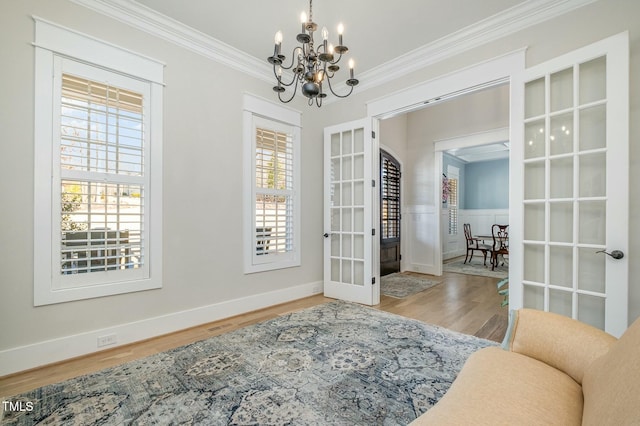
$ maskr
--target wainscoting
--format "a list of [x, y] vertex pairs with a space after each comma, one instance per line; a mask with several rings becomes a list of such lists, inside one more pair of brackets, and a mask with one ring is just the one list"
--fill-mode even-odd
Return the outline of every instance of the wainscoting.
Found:
[[435, 240], [432, 234], [432, 230], [436, 229], [436, 210], [433, 206], [417, 205], [403, 206], [402, 217], [402, 256], [401, 270], [432, 274], [436, 272], [436, 266], [434, 261], [435, 253]]

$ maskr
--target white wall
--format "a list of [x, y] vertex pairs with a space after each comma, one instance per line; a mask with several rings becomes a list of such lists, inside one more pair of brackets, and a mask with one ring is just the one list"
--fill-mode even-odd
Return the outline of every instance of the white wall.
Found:
[[[262, 304], [313, 293], [322, 278], [322, 136], [323, 127], [367, 116], [365, 102], [528, 45], [527, 64], [532, 65], [629, 28], [631, 40], [631, 182], [640, 181], [639, 105], [640, 61], [640, 2], [633, 0], [601, 0], [576, 11], [477, 48], [384, 85], [356, 93], [348, 98], [311, 111], [302, 103], [293, 106], [303, 111], [302, 155], [303, 168], [302, 267], [251, 275], [242, 274], [241, 219], [242, 192], [241, 103], [244, 91], [272, 99], [271, 86], [64, 0], [2, 1], [0, 8], [0, 50], [3, 60], [0, 82], [0, 196], [0, 325], [0, 375], [8, 373], [8, 363], [41, 362], [41, 358], [26, 359], [44, 348], [49, 360], [68, 356], [70, 348], [82, 351], [95, 350], [95, 336], [111, 328], [121, 331], [124, 340], [194, 321], [204, 322], [239, 309], [252, 310]], [[164, 123], [164, 284], [163, 289], [33, 308], [33, 50], [33, 27], [32, 14], [166, 62], [166, 77]], [[406, 203], [418, 209], [433, 209], [433, 149], [418, 142], [446, 137], [409, 117], [405, 168], [416, 170]], [[640, 284], [632, 280], [630, 292], [630, 318], [640, 317]], [[631, 185], [630, 200], [631, 218], [640, 216], [640, 187]], [[640, 241], [631, 238], [630, 257], [640, 252]], [[640, 263], [631, 261], [630, 277], [640, 276]], [[431, 235], [420, 235], [417, 241], [428, 251]], [[630, 234], [637, 235], [640, 231], [638, 222], [632, 220]]]
[[[306, 118], [302, 135], [302, 266], [278, 271], [244, 275], [242, 263], [242, 94], [248, 92], [273, 100], [273, 93], [269, 85], [186, 50], [64, 0], [2, 2], [0, 6], [0, 50], [3, 59], [0, 102], [2, 138], [0, 144], [0, 323], [0, 375], [40, 363], [64, 358], [97, 349], [97, 335], [117, 332], [119, 344], [209, 321], [321, 291], [322, 269], [322, 160], [322, 143], [309, 143], [308, 129], [318, 132]], [[39, 307], [33, 307], [33, 273], [34, 121], [34, 26], [32, 14], [148, 56], [165, 63], [164, 118], [164, 208], [163, 289]], [[30, 357], [36, 351], [41, 357]]]

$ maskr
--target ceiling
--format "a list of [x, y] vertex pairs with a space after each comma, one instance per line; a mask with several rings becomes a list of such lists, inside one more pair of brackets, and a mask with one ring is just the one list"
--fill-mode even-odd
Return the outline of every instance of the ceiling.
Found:
[[[326, 26], [329, 31], [329, 41], [337, 45], [337, 27], [340, 22], [344, 25], [343, 44], [349, 47], [347, 57], [355, 60], [356, 78], [360, 79], [360, 91], [416, 70], [426, 65], [463, 52], [485, 42], [505, 36], [590, 3], [596, 0], [400, 0], [393, 1], [373, 0], [316, 0], [313, 4], [313, 21], [317, 23], [316, 43], [321, 39], [320, 30]], [[279, 30], [283, 33], [282, 52], [289, 62], [293, 48], [299, 44], [294, 39], [300, 31], [300, 14], [304, 11], [309, 14], [309, 0], [245, 0], [241, 2], [204, 0], [71, 0], [171, 41], [269, 82], [273, 82], [273, 73], [265, 58], [273, 55], [275, 33]], [[448, 153], [466, 162], [481, 161], [508, 157], [508, 147], [504, 143], [463, 149]]]
[[504, 159], [509, 159], [509, 142], [501, 142], [497, 143], [483, 145], [452, 149], [444, 151], [449, 155], [454, 157], [466, 163]]
[[[329, 31], [329, 41], [337, 45], [337, 27], [340, 22], [344, 24], [344, 43], [350, 50], [348, 56], [355, 61], [357, 74], [370, 70], [416, 49], [429, 44], [518, 5], [533, 2], [521, 0], [398, 0], [394, 1], [372, 0], [316, 0], [313, 4], [313, 19], [318, 25], [320, 31], [324, 25]], [[295, 38], [300, 29], [300, 15], [303, 10], [308, 14], [310, 3], [306, 0], [245, 0], [240, 2], [232, 1], [194, 0], [136, 0], [142, 5], [263, 61], [273, 53], [274, 35], [280, 29], [283, 33], [282, 53], [290, 59], [292, 50], [297, 44]], [[316, 42], [322, 37], [317, 31]], [[131, 0], [123, 3], [136, 3]]]

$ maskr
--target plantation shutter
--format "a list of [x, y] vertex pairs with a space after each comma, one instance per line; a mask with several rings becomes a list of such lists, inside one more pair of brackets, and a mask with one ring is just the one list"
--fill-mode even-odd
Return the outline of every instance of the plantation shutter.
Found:
[[448, 231], [450, 235], [454, 235], [458, 233], [458, 178], [450, 178], [449, 181], [450, 188], [448, 204]]
[[143, 94], [68, 74], [62, 74], [60, 122], [60, 246], [61, 260], [59, 273], [64, 275], [135, 268], [141, 267], [145, 263], [144, 240], [145, 175]]
[[382, 160], [381, 169], [382, 173], [381, 186], [381, 199], [382, 203], [381, 220], [381, 239], [392, 239], [400, 237], [400, 171], [394, 162], [385, 156], [381, 156]]
[[255, 255], [261, 257], [266, 262], [270, 256], [286, 254], [294, 250], [294, 208], [294, 150], [292, 133], [260, 127], [256, 127], [255, 158]]

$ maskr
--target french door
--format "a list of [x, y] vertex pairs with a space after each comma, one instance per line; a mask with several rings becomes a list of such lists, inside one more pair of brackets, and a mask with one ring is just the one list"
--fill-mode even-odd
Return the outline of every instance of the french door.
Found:
[[376, 283], [379, 279], [374, 263], [373, 252], [379, 250], [373, 240], [378, 238], [376, 234], [373, 209], [375, 177], [373, 171], [378, 156], [373, 156], [374, 151], [371, 134], [371, 118], [325, 128], [324, 135], [324, 296], [371, 305], [379, 303], [379, 287]]
[[528, 307], [559, 313], [596, 326], [618, 337], [627, 328], [629, 211], [628, 140], [628, 89], [629, 73], [628, 33], [622, 33], [525, 70], [522, 75], [514, 76], [512, 89], [516, 95], [511, 100], [524, 99], [524, 103], [513, 108], [524, 118], [512, 123], [512, 217], [521, 223], [511, 227], [510, 250], [521, 261], [512, 263], [515, 267], [510, 277], [510, 308]]

